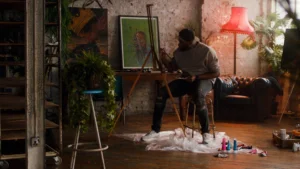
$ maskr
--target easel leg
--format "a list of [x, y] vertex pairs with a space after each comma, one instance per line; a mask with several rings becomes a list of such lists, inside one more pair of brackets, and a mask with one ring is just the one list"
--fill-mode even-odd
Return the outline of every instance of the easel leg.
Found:
[[123, 105], [122, 106], [120, 111], [118, 115], [110, 132], [108, 136], [109, 137], [110, 137], [115, 127], [118, 120], [119, 120], [120, 116], [123, 112], [125, 108], [129, 103], [129, 100], [134, 89], [138, 81], [139, 80], [145, 66], [152, 52], [153, 51], [150, 51], [147, 56], [143, 64], [141, 69], [138, 74], [132, 86], [133, 87], [131, 87], [126, 99], [125, 100]]
[[180, 116], [175, 102], [174, 97], [173, 97], [170, 89], [166, 78], [166, 74], [162, 74], [163, 76], [164, 81], [165, 85], [166, 88], [169, 95], [170, 99], [171, 100], [174, 111], [175, 111], [178, 118], [179, 122], [185, 136], [184, 128], [183, 124], [182, 124]]
[[279, 125], [281, 121], [284, 113], [286, 110], [289, 103], [290, 98], [293, 92], [295, 86], [297, 82], [299, 75], [299, 68], [296, 73], [296, 77], [295, 82], [294, 82], [288, 97], [288, 99], [285, 106], [283, 108], [281, 116], [278, 123]]

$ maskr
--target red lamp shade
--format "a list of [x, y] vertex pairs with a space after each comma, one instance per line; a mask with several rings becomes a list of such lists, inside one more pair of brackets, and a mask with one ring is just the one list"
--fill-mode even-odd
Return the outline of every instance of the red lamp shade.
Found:
[[247, 9], [243, 7], [232, 7], [231, 10], [231, 17], [229, 21], [224, 25], [222, 27], [221, 32], [228, 32], [244, 34], [251, 34], [254, 32], [254, 28], [250, 25], [248, 20]]

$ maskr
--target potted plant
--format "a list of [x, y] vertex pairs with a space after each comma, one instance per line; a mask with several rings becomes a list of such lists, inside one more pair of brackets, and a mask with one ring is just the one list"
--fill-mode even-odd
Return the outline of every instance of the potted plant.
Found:
[[68, 94], [69, 119], [71, 127], [77, 127], [79, 123], [83, 131], [86, 131], [88, 128], [88, 124], [90, 112], [89, 107], [89, 100], [83, 93], [84, 90], [94, 89], [93, 84], [99, 84], [95, 86], [99, 89], [103, 90], [105, 99], [105, 106], [106, 112], [98, 114], [99, 127], [105, 130], [109, 130], [113, 125], [116, 115], [115, 90], [115, 76], [114, 72], [108, 63], [98, 54], [91, 52], [83, 51], [81, 55], [77, 55], [76, 58], [70, 60], [65, 63], [67, 63], [64, 71], [65, 80]]
[[[281, 62], [282, 55], [283, 49], [283, 44], [277, 43], [276, 40], [279, 37], [284, 35], [285, 30], [290, 24], [291, 23], [289, 18], [285, 17], [284, 18], [280, 18], [279, 14], [275, 13], [271, 13], [266, 16], [266, 18], [259, 16], [254, 20], [250, 21], [250, 24], [254, 27], [256, 34], [261, 35], [263, 39], [262, 43], [259, 50], [259, 55], [262, 59], [268, 63], [268, 74], [279, 77], [282, 73], [284, 73], [280, 66]], [[249, 36], [242, 42], [241, 46], [245, 49], [251, 49], [255, 48], [257, 43], [256, 42], [253, 38]]]

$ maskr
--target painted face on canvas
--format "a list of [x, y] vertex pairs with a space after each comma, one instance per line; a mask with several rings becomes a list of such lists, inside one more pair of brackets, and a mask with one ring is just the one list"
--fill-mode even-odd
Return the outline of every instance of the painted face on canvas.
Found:
[[135, 39], [134, 37], [136, 47], [139, 48], [146, 48], [147, 43], [146, 40], [146, 36], [144, 32], [138, 31], [135, 35]]

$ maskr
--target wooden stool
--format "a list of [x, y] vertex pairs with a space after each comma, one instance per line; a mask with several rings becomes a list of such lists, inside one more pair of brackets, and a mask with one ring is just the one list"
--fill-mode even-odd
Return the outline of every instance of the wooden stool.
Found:
[[[192, 130], [192, 138], [194, 135], [195, 124], [196, 114], [196, 105], [193, 99], [190, 95], [188, 95], [187, 108], [186, 112], [185, 127], [193, 129]], [[208, 112], [208, 116], [211, 117], [211, 123], [209, 123], [211, 128], [213, 131], [213, 136], [215, 139], [215, 128], [214, 117], [213, 100], [212, 102], [211, 96], [213, 96], [212, 91], [212, 89], [206, 96], [206, 101]], [[189, 105], [192, 104], [193, 104], [193, 114], [192, 127], [189, 127], [188, 124]], [[199, 123], [199, 132], [201, 127]]]
[[96, 143], [79, 143], [79, 139], [80, 135], [81, 126], [79, 125], [76, 131], [76, 135], [74, 140], [74, 144], [68, 145], [68, 149], [69, 148], [73, 147], [73, 151], [71, 160], [71, 164], [70, 169], [74, 169], [75, 167], [77, 152], [77, 151], [88, 152], [95, 152], [99, 151], [101, 155], [102, 165], [103, 163], [103, 168], [106, 169], [103, 152], [101, 152], [108, 149], [108, 146], [106, 145], [103, 147], [102, 147], [100, 135], [98, 127], [96, 115], [93, 102], [92, 95], [95, 94], [99, 94], [103, 92], [102, 90], [88, 90], [83, 92], [85, 93], [83, 94], [88, 94], [89, 96], [92, 112], [92, 119], [93, 119], [96, 131], [97, 138], [97, 142], [96, 144], [100, 147], [96, 149], [79, 149], [78, 146], [88, 145], [92, 145]]

